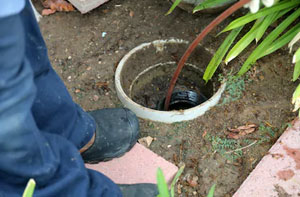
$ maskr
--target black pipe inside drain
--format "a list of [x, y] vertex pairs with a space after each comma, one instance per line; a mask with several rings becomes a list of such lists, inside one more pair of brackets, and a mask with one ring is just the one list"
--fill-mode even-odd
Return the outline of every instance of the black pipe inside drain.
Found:
[[[205, 95], [201, 94], [200, 92], [199, 96], [196, 92], [192, 91], [179, 91], [172, 93], [172, 94], [169, 106], [169, 111], [176, 110], [183, 110], [191, 108], [196, 106], [208, 100]], [[157, 110], [159, 110], [163, 111], [164, 109], [165, 98], [157, 103]]]

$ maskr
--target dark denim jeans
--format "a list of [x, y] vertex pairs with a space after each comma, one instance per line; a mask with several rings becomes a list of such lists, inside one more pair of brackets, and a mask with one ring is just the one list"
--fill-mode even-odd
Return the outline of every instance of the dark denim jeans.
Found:
[[64, 85], [50, 65], [47, 53], [47, 49], [28, 0], [24, 10], [16, 15], [0, 18], [0, 196], [21, 196], [28, 180], [33, 177], [37, 184], [34, 196], [53, 196], [105, 196], [110, 197], [121, 196], [119, 188], [110, 180], [102, 174], [95, 171], [86, 169], [78, 150], [90, 140], [95, 130], [95, 124], [93, 119], [76, 104], [72, 100]]

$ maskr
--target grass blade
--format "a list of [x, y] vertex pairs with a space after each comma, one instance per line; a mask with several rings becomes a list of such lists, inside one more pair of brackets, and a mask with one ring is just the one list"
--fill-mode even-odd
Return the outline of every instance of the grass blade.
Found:
[[215, 183], [210, 189], [208, 194], [207, 197], [213, 197], [214, 195], [214, 193], [216, 185]]
[[285, 29], [296, 19], [300, 16], [300, 9], [297, 9], [289, 16], [279, 25], [278, 25], [276, 29], [275, 29], [263, 40], [261, 44], [257, 46], [257, 47], [250, 55], [247, 59], [238, 73], [238, 77], [242, 75], [249, 70], [252, 64], [257, 60], [260, 55], [260, 54], [264, 53], [265, 49], [269, 47], [269, 46]]
[[176, 174], [171, 184], [171, 197], [174, 197], [175, 195], [174, 189], [175, 185], [177, 182], [185, 167], [185, 165], [183, 165], [183, 167], [182, 165]]
[[173, 12], [173, 11], [178, 5], [182, 0], [176, 0], [172, 5], [168, 12], [165, 14], [168, 15]]
[[33, 195], [36, 184], [34, 180], [35, 179], [30, 179], [28, 182], [24, 192], [22, 196], [23, 197], [32, 197]]
[[290, 8], [293, 8], [300, 4], [300, 1], [297, 0], [293, 1], [289, 0], [285, 0], [285, 1], [280, 2], [275, 5], [274, 5], [271, 7], [266, 7], [262, 9], [256, 13], [250, 13], [231, 22], [222, 32], [225, 32], [236, 28], [244, 25], [252, 21], [278, 11]]
[[157, 185], [159, 193], [159, 196], [162, 197], [170, 197], [169, 194], [168, 186], [165, 180], [162, 170], [159, 168], [158, 167], [157, 174]]
[[[300, 23], [296, 25], [289, 30], [283, 35], [279, 38], [273, 42], [272, 43], [263, 54], [260, 55], [258, 59], [259, 59], [274, 52], [280, 48], [287, 44], [296, 36], [298, 32], [300, 32]], [[300, 35], [300, 33], [298, 34]]]
[[[293, 81], [296, 81], [298, 78], [300, 74], [300, 61], [297, 61], [294, 68], [293, 77]], [[300, 53], [300, 48], [296, 51], [299, 51]]]
[[207, 0], [203, 2], [198, 5], [193, 9], [193, 13], [194, 13], [201, 10], [209, 8], [223, 4], [229, 1], [227, 0]]
[[211, 79], [221, 62], [223, 58], [227, 52], [233, 42], [242, 29], [243, 27], [244, 26], [240, 27], [231, 31], [222, 44], [218, 49], [213, 57], [209, 63], [205, 71], [203, 78], [206, 82]]

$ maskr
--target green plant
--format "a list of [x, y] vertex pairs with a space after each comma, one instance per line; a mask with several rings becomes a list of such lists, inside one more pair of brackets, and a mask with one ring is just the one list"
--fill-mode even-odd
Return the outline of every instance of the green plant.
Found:
[[261, 144], [267, 142], [273, 142], [274, 139], [277, 139], [278, 135], [278, 129], [274, 128], [263, 123], [262, 122], [259, 126], [258, 130], [261, 132], [258, 142], [258, 144]]
[[[243, 64], [238, 74], [238, 77], [246, 73], [257, 60], [276, 51], [286, 45], [290, 42], [289, 46], [291, 50], [293, 45], [300, 39], [300, 23], [294, 21], [299, 20], [300, 12], [300, 1], [294, 0], [282, 0], [271, 7], [262, 9], [256, 13], [252, 14], [250, 13], [244, 16], [238, 18], [230, 23], [221, 33], [232, 31], [230, 33], [219, 48], [207, 67], [203, 79], [206, 81], [210, 80], [220, 64], [223, 58], [226, 64], [227, 64], [239, 55], [255, 40], [256, 47]], [[300, 74], [300, 49], [297, 49], [293, 58], [293, 63], [295, 64], [293, 76], [293, 81], [297, 80]], [[295, 106], [294, 111], [297, 111], [300, 107], [300, 84], [293, 94], [292, 102]], [[242, 28], [251, 23], [253, 23], [252, 28], [247, 32], [232, 46], [233, 42], [240, 33]], [[277, 27], [268, 34], [266, 33], [268, 29], [272, 29], [270, 26], [275, 23], [280, 23]]]
[[30, 179], [28, 182], [23, 194], [22, 197], [32, 197], [33, 195], [33, 194], [36, 184], [34, 180], [35, 179]]
[[161, 169], [159, 168], [158, 167], [157, 174], [157, 185], [159, 193], [158, 197], [174, 197], [175, 193], [174, 189], [175, 185], [177, 182], [185, 167], [184, 165], [180, 167], [180, 168], [173, 179], [170, 187], [170, 191], [169, 192], [168, 186], [166, 182], [165, 178]]
[[234, 161], [239, 158], [242, 157], [243, 153], [243, 151], [242, 150], [238, 150], [241, 148], [240, 141], [234, 139], [220, 138], [222, 137], [208, 135], [208, 139], [211, 143], [213, 152], [218, 153], [230, 161]]
[[240, 99], [243, 94], [243, 92], [245, 89], [245, 79], [241, 77], [237, 77], [230, 74], [226, 77], [219, 75], [219, 81], [225, 81], [226, 79], [226, 95], [223, 99], [221, 104], [219, 105], [223, 105], [231, 102]]
[[[211, 79], [217, 69], [221, 63], [223, 58], [227, 64], [239, 55], [255, 40], [257, 47], [252, 52], [243, 64], [237, 75], [240, 76], [246, 73], [257, 60], [278, 50], [290, 42], [290, 47], [300, 39], [300, 23], [294, 21], [299, 20], [300, 12], [300, 0], [277, 0], [275, 4], [271, 7], [267, 7], [260, 10], [256, 13], [249, 13], [244, 16], [238, 18], [230, 23], [221, 33], [231, 31], [222, 44], [216, 52], [206, 69], [203, 78], [206, 82]], [[195, 12], [224, 3], [227, 0], [207, 0], [193, 8]], [[293, 63], [295, 64], [293, 76], [293, 81], [297, 80], [300, 74], [300, 49], [297, 49], [293, 58]], [[300, 83], [293, 95], [292, 102], [295, 106], [294, 111], [297, 111], [300, 107]], [[245, 25], [248, 25], [253, 22], [252, 28], [242, 36], [242, 38], [233, 45], [234, 41], [241, 32]], [[180, 73], [180, 65], [182, 66], [188, 57], [193, 48], [190, 46], [184, 55], [178, 65], [178, 70]], [[176, 72], [173, 77], [175, 80], [172, 80], [167, 96], [172, 93], [172, 86], [176, 83]], [[176, 0], [167, 14], [171, 13], [182, 0]], [[199, 35], [192, 44], [199, 43], [205, 35], [206, 31], [203, 31], [203, 35], [201, 39]], [[275, 23], [281, 23], [268, 34], [266, 33], [273, 27], [269, 27]], [[164, 107], [168, 106], [167, 99]]]

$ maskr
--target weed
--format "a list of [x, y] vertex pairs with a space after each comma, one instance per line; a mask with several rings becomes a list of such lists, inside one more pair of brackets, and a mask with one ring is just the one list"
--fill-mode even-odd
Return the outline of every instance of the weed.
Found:
[[225, 88], [226, 95], [223, 99], [221, 104], [218, 104], [221, 106], [226, 104], [237, 100], [241, 98], [245, 89], [245, 78], [233, 76], [234, 75], [228, 75], [227, 77], [222, 76], [224, 75], [219, 74], [219, 81], [224, 81], [226, 77], [226, 89]]
[[171, 124], [174, 125], [174, 131], [177, 133], [182, 130], [188, 127], [188, 122], [178, 122]]
[[149, 121], [148, 127], [152, 129], [156, 128], [155, 127], [154, 123], [150, 122]]
[[[217, 136], [213, 136], [209, 135], [208, 138], [211, 143], [213, 151], [218, 153], [225, 157], [227, 160], [234, 161], [239, 158], [242, 157], [243, 153], [242, 150], [234, 151], [232, 151], [233, 150], [237, 150], [235, 149], [241, 148], [240, 142], [237, 140], [233, 139], [221, 138]], [[228, 153], [231, 149], [232, 153]]]
[[266, 142], [268, 143], [274, 140], [274, 138], [276, 138], [278, 130], [278, 129], [268, 126], [262, 123], [259, 126], [258, 130], [261, 132], [259, 142], [258, 140], [258, 144], [260, 144]]

